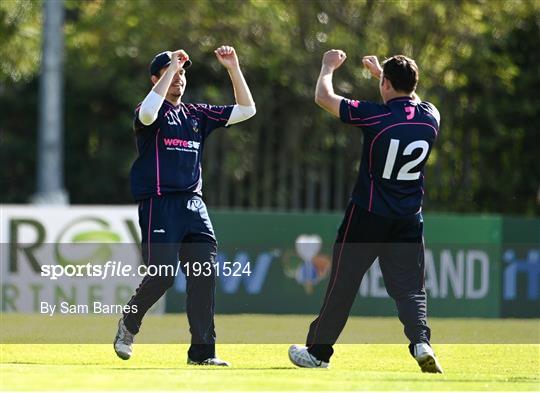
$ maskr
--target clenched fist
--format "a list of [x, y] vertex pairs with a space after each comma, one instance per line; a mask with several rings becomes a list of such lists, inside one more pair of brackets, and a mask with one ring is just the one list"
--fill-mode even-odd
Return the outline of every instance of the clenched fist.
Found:
[[362, 62], [365, 68], [369, 70], [370, 72], [375, 78], [380, 79], [383, 70], [379, 63], [377, 56], [370, 55], [368, 56], [364, 56]]
[[334, 70], [340, 67], [346, 59], [346, 57], [347, 57], [345, 52], [341, 50], [332, 49], [324, 53], [322, 62], [323, 66], [326, 66]]
[[214, 51], [218, 60], [226, 69], [230, 69], [239, 66], [239, 61], [236, 52], [234, 48], [230, 46], [221, 46]]
[[171, 53], [171, 62], [170, 66], [174, 72], [177, 72], [188, 60], [189, 62], [189, 56], [185, 51], [181, 49], [182, 50], [177, 50]]

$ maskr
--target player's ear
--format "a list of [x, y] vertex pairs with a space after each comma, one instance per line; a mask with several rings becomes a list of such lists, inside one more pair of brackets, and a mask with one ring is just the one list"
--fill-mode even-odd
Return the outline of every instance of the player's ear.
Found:
[[383, 76], [381, 86], [382, 86], [384, 90], [388, 90], [392, 88], [393, 87], [389, 79]]
[[152, 74], [151, 79], [152, 83], [155, 85], [159, 80], [159, 78], [157, 76], [153, 75]]

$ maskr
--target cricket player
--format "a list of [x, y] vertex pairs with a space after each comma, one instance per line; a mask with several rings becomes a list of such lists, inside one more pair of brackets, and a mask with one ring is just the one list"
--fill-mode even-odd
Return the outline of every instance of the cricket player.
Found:
[[439, 130], [440, 114], [433, 104], [419, 100], [415, 92], [418, 80], [418, 68], [414, 60], [401, 55], [388, 58], [381, 67], [376, 56], [363, 57], [363, 64], [375, 78], [380, 79], [379, 88], [384, 104], [346, 99], [334, 93], [332, 82], [333, 72], [343, 64], [347, 56], [342, 50], [330, 50], [323, 55], [321, 72], [316, 87], [315, 103], [344, 122], [361, 128], [364, 138], [362, 157], [357, 181], [334, 245], [332, 268], [329, 283], [320, 313], [310, 326], [306, 346], [292, 345], [289, 350], [289, 359], [298, 367], [327, 368], [333, 353], [333, 347], [344, 327], [363, 277], [374, 261], [378, 258], [387, 291], [395, 301], [405, 334], [410, 341], [409, 350], [424, 372], [443, 373], [430, 345], [430, 330], [427, 324], [426, 295], [424, 284], [424, 258], [422, 209], [424, 168]]
[[[233, 87], [236, 105], [217, 106], [205, 104], [194, 104], [181, 102], [187, 84], [186, 69], [192, 64], [185, 50], [158, 53], [152, 60], [150, 66], [150, 78], [154, 86], [135, 111], [134, 128], [138, 151], [138, 156], [131, 169], [131, 185], [133, 196], [139, 203], [138, 214], [142, 237], [142, 254], [146, 265], [171, 267], [168, 271], [162, 268], [157, 275], [146, 275], [128, 304], [132, 312], [124, 314], [120, 320], [114, 346], [117, 355], [125, 361], [131, 357], [134, 337], [139, 331], [144, 316], [149, 308], [160, 299], [175, 281], [175, 269], [180, 261], [182, 270], [186, 276], [187, 314], [192, 338], [188, 354], [188, 364], [201, 365], [228, 366], [227, 362], [216, 357], [214, 321], [215, 273], [213, 266], [217, 251], [216, 237], [202, 197], [202, 174], [201, 161], [206, 138], [217, 128], [231, 125], [246, 120], [255, 114], [256, 108], [249, 88], [243, 76], [235, 49], [229, 46], [222, 46], [215, 50], [216, 58], [228, 71]], [[201, 264], [198, 269], [189, 265], [194, 263]]]

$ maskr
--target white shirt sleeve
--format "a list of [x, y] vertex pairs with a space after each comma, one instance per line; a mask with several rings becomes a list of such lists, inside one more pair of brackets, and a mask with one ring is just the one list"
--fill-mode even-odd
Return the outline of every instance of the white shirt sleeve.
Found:
[[250, 118], [255, 115], [256, 111], [256, 106], [244, 106], [236, 104], [233, 108], [230, 116], [228, 121], [226, 125], [227, 126], [241, 122]]
[[152, 89], [145, 98], [142, 103], [140, 107], [138, 116], [141, 123], [145, 125], [149, 125], [153, 123], [157, 118], [160, 109], [162, 105], [165, 98], [155, 92]]

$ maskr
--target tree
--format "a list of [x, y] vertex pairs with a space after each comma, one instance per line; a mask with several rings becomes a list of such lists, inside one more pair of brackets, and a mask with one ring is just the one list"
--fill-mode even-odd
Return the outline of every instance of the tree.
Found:
[[[312, 100], [323, 51], [340, 47], [348, 53], [348, 60], [333, 79], [340, 95], [380, 101], [375, 81], [367, 77], [360, 65], [364, 54], [376, 54], [382, 57], [403, 53], [416, 58], [421, 70], [419, 94], [440, 108], [443, 127], [427, 168], [427, 210], [499, 212], [538, 214], [538, 142], [534, 131], [539, 128], [539, 102], [534, 92], [538, 82], [537, 62], [540, 3], [533, 1], [387, 1], [361, 0], [185, 1], [66, 1], [66, 179], [73, 203], [130, 203], [128, 170], [135, 156], [134, 141], [130, 133], [133, 109], [150, 88], [147, 66], [154, 54], [162, 50], [183, 47], [195, 62], [189, 73], [185, 101], [228, 103], [232, 101], [230, 82], [211, 51], [225, 42], [236, 47], [257, 105], [257, 116], [245, 123], [211, 135], [205, 152], [205, 194], [210, 206], [328, 210], [341, 209], [347, 201], [358, 167], [362, 143], [361, 131], [341, 124], [319, 109]], [[20, 47], [30, 53], [39, 53], [40, 4], [21, 2], [0, 3], [0, 34], [8, 38], [0, 40], [1, 68], [16, 70], [0, 77], [0, 104], [9, 109], [10, 117], [1, 119], [3, 162], [16, 163], [13, 170], [1, 173], [3, 183], [9, 185], [3, 202], [25, 201], [33, 190], [36, 99], [36, 61], [11, 55]], [[38, 32], [31, 41], [23, 39], [26, 29]]]

